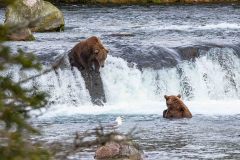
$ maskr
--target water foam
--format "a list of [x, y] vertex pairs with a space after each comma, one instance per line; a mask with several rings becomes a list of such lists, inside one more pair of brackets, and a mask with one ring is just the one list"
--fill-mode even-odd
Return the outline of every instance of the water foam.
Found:
[[103, 107], [95, 106], [91, 104], [89, 94], [85, 87], [83, 79], [79, 71], [75, 70], [73, 72], [69, 69], [59, 70], [59, 76], [52, 72], [42, 76], [33, 82], [50, 95], [49, 109], [42, 117], [68, 116], [78, 114], [161, 114], [166, 107], [164, 98], [164, 94], [171, 95], [181, 94], [184, 101], [189, 107], [193, 114], [236, 114], [240, 113], [240, 60], [233, 49], [225, 48], [214, 48], [190, 63], [190, 61], [183, 62], [176, 67], [172, 68], [158, 70], [154, 70], [150, 68], [146, 68], [141, 71], [135, 65], [131, 66], [124, 60], [120, 58], [109, 56], [105, 67], [101, 69], [101, 76], [103, 81], [107, 102]]
[[[82, 114], [88, 115], [90, 114], [97, 115], [102, 114], [131, 115], [138, 114], [142, 115], [153, 114], [157, 114], [162, 117], [162, 112], [166, 109], [166, 105], [164, 101], [158, 101], [139, 104], [134, 104], [136, 105], [126, 103], [111, 105], [106, 104], [105, 106], [101, 107], [102, 106], [84, 105], [80, 105], [76, 106], [72, 105], [60, 104], [51, 106], [49, 109], [42, 111], [43, 115], [39, 117], [44, 119], [47, 118], [70, 116], [76, 116]], [[215, 115], [235, 115], [240, 113], [240, 100], [222, 101], [209, 100], [205, 101], [184, 101], [184, 102], [190, 109], [193, 115], [199, 114], [212, 116]]]

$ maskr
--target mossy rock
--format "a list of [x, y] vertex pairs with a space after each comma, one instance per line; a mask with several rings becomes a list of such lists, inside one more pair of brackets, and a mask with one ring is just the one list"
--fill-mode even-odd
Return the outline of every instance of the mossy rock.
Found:
[[60, 10], [49, 2], [44, 1], [40, 0], [16, 0], [15, 3], [7, 7], [6, 12], [5, 19], [5, 23], [9, 25], [15, 25], [27, 27], [31, 29], [32, 31], [37, 32], [56, 31], [60, 31], [64, 30], [64, 19], [63, 15]]
[[31, 41], [35, 40], [35, 38], [32, 33], [30, 29], [28, 28], [23, 28], [13, 27], [9, 27], [9, 29], [6, 37], [8, 38], [5, 40], [12, 41]]

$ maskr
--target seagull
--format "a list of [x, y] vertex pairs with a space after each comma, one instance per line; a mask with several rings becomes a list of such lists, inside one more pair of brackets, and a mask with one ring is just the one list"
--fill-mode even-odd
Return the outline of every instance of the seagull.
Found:
[[116, 126], [119, 127], [121, 126], [123, 122], [123, 118], [120, 116], [118, 116], [115, 121], [117, 124]]
[[122, 125], [123, 121], [123, 117], [119, 116], [117, 117], [116, 117], [115, 121], [111, 124], [109, 124], [103, 127], [106, 129], [113, 129], [114, 130], [118, 128]]

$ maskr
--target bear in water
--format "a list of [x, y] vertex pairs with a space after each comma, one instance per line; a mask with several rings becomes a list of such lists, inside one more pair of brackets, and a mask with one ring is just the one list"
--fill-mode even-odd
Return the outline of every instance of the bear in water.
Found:
[[74, 66], [78, 68], [80, 70], [86, 69], [87, 70], [92, 70], [94, 65], [94, 67], [95, 71], [99, 72], [100, 67], [104, 67], [104, 63], [107, 57], [107, 55], [109, 51], [104, 47], [99, 38], [93, 36], [89, 38], [80, 42], [74, 46], [68, 54], [69, 59], [72, 70]]
[[181, 95], [174, 96], [174, 95], [169, 96], [165, 95], [164, 98], [166, 99], [167, 109], [163, 111], [163, 117], [166, 118], [170, 118], [168, 119], [175, 118], [192, 118], [192, 114], [191, 113], [187, 107], [180, 98], [181, 98]]

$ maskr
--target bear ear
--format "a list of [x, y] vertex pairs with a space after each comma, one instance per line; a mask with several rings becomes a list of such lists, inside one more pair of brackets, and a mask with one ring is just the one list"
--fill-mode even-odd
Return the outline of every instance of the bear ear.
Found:
[[179, 98], [181, 98], [181, 95], [179, 94], [176, 96]]
[[167, 101], [168, 97], [167, 94], [166, 96], [165, 94], [164, 97]]
[[97, 50], [96, 48], [94, 51], [95, 54], [98, 54], [99, 52], [98, 48]]

